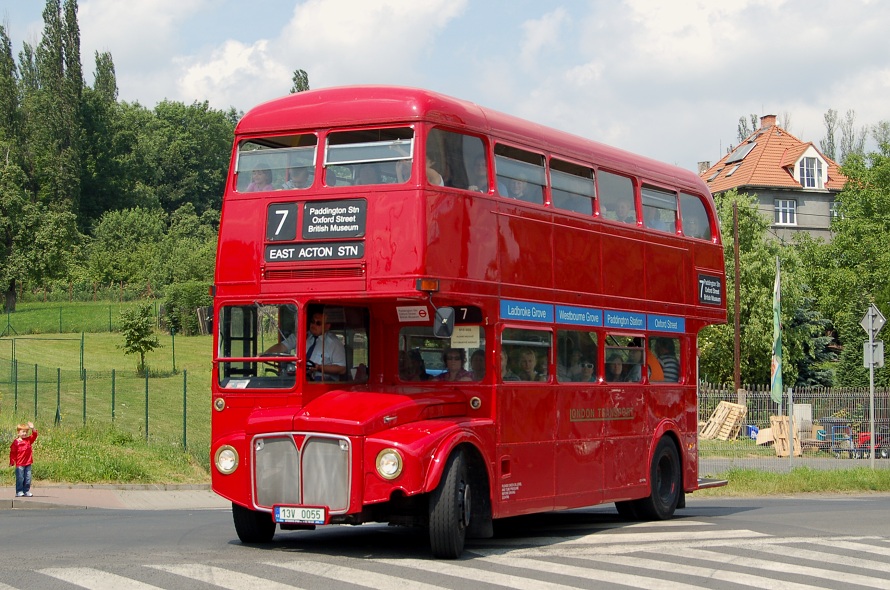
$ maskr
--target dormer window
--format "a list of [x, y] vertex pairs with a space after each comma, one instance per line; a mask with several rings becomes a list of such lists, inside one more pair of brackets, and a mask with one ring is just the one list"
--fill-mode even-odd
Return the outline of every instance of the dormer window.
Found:
[[823, 188], [823, 168], [821, 159], [813, 157], [805, 157], [800, 160], [799, 165], [799, 178], [801, 185], [805, 188]]

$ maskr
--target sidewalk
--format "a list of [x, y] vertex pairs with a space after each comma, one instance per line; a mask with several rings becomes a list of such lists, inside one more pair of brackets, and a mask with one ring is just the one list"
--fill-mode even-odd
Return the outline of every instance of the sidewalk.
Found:
[[208, 485], [71, 485], [59, 484], [55, 485], [31, 485], [32, 497], [15, 497], [15, 486], [0, 486], [0, 510], [17, 509], [43, 509], [60, 508], [146, 510], [192, 510], [225, 509], [231, 508], [231, 503], [213, 493]]

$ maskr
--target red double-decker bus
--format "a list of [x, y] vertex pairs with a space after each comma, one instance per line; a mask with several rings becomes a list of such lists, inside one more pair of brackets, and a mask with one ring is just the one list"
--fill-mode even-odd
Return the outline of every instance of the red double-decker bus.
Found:
[[428, 528], [433, 555], [447, 559], [461, 555], [467, 537], [491, 536], [493, 519], [612, 502], [626, 518], [666, 519], [685, 503], [685, 494], [710, 484], [697, 478], [697, 334], [704, 326], [725, 321], [725, 274], [714, 203], [704, 183], [693, 173], [429, 91], [398, 87], [371, 86], [309, 90], [263, 104], [247, 113], [238, 124], [222, 212], [214, 290], [215, 338], [211, 456], [213, 490], [232, 502], [236, 532], [243, 542], [269, 542], [276, 531], [375, 522]]

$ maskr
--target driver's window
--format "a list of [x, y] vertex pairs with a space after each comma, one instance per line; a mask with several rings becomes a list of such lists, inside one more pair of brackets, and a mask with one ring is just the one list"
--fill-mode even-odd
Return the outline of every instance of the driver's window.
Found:
[[298, 345], [303, 347], [307, 380], [313, 382], [345, 381], [350, 382], [365, 382], [368, 378], [368, 311], [363, 308], [316, 305], [308, 305], [306, 309], [305, 321], [306, 329], [306, 339]]

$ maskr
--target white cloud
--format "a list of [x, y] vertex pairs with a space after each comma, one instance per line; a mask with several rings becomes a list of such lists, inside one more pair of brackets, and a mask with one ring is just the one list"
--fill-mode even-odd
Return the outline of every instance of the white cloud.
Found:
[[207, 54], [192, 56], [178, 60], [184, 70], [177, 85], [181, 94], [207, 96], [216, 108], [236, 105], [246, 110], [258, 103], [288, 93], [292, 74], [295, 69], [305, 69], [309, 74], [312, 88], [343, 84], [366, 83], [412, 83], [426, 52], [435, 41], [437, 33], [465, 8], [466, 0], [435, 0], [419, 3], [408, 0], [387, 0], [372, 2], [361, 0], [309, 0], [297, 5], [290, 18], [268, 37], [260, 39], [249, 45], [228, 41]]
[[560, 7], [538, 19], [526, 21], [522, 24], [523, 34], [520, 55], [522, 62], [529, 65], [536, 63], [536, 59], [543, 48], [552, 45], [558, 45], [562, 26], [567, 16], [566, 10]]

